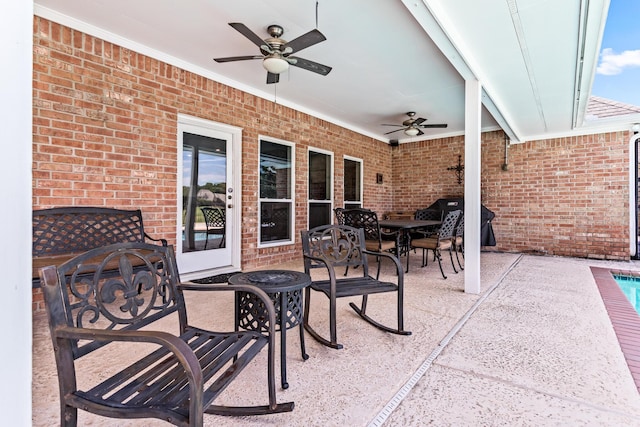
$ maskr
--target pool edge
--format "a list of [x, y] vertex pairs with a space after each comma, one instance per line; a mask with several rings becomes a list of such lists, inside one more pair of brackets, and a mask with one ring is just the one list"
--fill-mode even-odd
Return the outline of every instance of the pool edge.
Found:
[[637, 276], [638, 272], [614, 270], [607, 268], [595, 267], [591, 266], [591, 271], [612, 324], [613, 328], [637, 389], [640, 393], [640, 317], [626, 297], [615, 280], [612, 274], [627, 274]]

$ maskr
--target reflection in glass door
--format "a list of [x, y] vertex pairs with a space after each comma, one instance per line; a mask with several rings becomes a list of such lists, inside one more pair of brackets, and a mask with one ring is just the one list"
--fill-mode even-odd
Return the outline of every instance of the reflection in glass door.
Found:
[[185, 132], [183, 136], [183, 188], [182, 195], [183, 219], [182, 253], [224, 248], [226, 244], [226, 195], [227, 191], [226, 178], [226, 141]]

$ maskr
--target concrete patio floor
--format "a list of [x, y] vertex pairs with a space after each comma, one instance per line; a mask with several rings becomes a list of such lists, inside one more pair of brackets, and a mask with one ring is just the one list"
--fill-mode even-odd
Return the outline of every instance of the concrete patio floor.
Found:
[[[589, 266], [640, 271], [640, 262], [616, 262], [484, 252], [481, 265], [482, 294], [464, 294], [463, 274], [454, 274], [447, 256], [442, 261], [449, 278], [444, 281], [435, 263], [420, 269], [418, 255], [412, 255], [411, 271], [405, 276], [405, 326], [413, 335], [400, 336], [384, 333], [363, 322], [348, 306], [346, 299], [338, 302], [338, 340], [345, 345], [343, 350], [328, 349], [306, 335], [308, 361], [301, 359], [297, 331], [290, 330], [287, 335], [288, 390], [278, 389], [278, 401], [295, 401], [295, 410], [290, 413], [255, 417], [224, 417], [205, 415], [206, 426], [491, 426], [640, 426], [640, 397], [623, 356]], [[33, 357], [33, 426], [59, 425], [57, 376], [45, 317], [34, 314]], [[264, 358], [257, 358], [218, 399], [218, 403], [247, 405], [266, 403]], [[232, 295], [212, 301], [188, 293], [187, 298], [192, 323], [210, 327], [233, 325]], [[99, 417], [79, 411], [79, 425], [106, 426], [157, 426], [170, 424], [159, 420], [121, 420]], [[371, 296], [368, 309], [371, 316], [389, 324], [394, 323], [395, 307], [392, 296]], [[314, 292], [311, 302], [311, 321], [319, 331], [327, 331], [327, 298]], [[113, 361], [130, 357], [132, 350], [108, 346], [98, 357]], [[104, 373], [94, 359], [79, 363], [80, 379]], [[394, 279], [389, 265], [383, 264], [383, 277]], [[277, 267], [301, 270], [300, 262]], [[216, 320], [224, 314], [225, 323]]]

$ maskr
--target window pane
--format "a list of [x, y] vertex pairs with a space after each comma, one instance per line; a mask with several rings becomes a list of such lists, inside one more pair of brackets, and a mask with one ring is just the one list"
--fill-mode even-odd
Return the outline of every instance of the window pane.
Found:
[[344, 162], [344, 201], [361, 201], [361, 191], [360, 186], [361, 178], [361, 162], [345, 159]]
[[332, 222], [331, 213], [331, 203], [309, 203], [309, 228], [313, 228], [318, 226], [330, 224]]
[[266, 141], [260, 141], [260, 198], [283, 199], [291, 199], [291, 147], [287, 145], [279, 144]]
[[361, 208], [361, 203], [345, 203], [345, 209], [348, 209]]
[[331, 190], [330, 186], [331, 180], [331, 166], [330, 162], [332, 157], [328, 155], [309, 151], [309, 200], [330, 200]]
[[291, 229], [290, 225], [291, 211], [291, 203], [287, 202], [261, 202], [261, 217], [260, 238], [261, 242], [270, 242], [284, 240], [286, 241], [291, 240]]

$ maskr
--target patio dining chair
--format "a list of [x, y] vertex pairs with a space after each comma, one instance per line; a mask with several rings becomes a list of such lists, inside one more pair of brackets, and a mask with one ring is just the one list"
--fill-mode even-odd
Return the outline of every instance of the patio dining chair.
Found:
[[[363, 229], [365, 237], [366, 248], [368, 251], [381, 252], [388, 252], [393, 254], [399, 258], [400, 250], [402, 244], [401, 239], [401, 233], [397, 232], [387, 232], [381, 229], [376, 212], [368, 209], [358, 208], [346, 209], [343, 211], [344, 219], [344, 224], [353, 227]], [[378, 264], [376, 278], [379, 278], [381, 265], [379, 257], [376, 257]], [[348, 270], [348, 266], [345, 274], [345, 276]]]
[[441, 256], [442, 250], [448, 250], [449, 252], [452, 267], [455, 273], [457, 273], [453, 259], [452, 249], [453, 245], [453, 239], [455, 236], [455, 229], [462, 211], [457, 210], [448, 212], [437, 234], [427, 237], [411, 240], [411, 248], [421, 248], [423, 252], [423, 261], [422, 268], [428, 264], [427, 255], [428, 250], [433, 251], [434, 256], [438, 261], [441, 273], [444, 279], [448, 278], [443, 271]]
[[218, 246], [219, 248], [223, 247], [225, 242], [226, 229], [225, 220], [226, 222], [225, 211], [219, 207], [202, 206], [200, 208], [204, 216], [206, 227], [206, 238], [204, 248], [206, 250], [210, 234], [211, 235], [222, 235]]
[[[415, 220], [432, 220], [443, 221], [443, 211], [432, 209], [420, 209], [415, 212], [414, 217]], [[411, 238], [414, 239], [422, 238], [431, 236], [437, 233], [439, 226], [431, 226], [433, 227], [422, 228], [418, 229], [411, 233]]]

